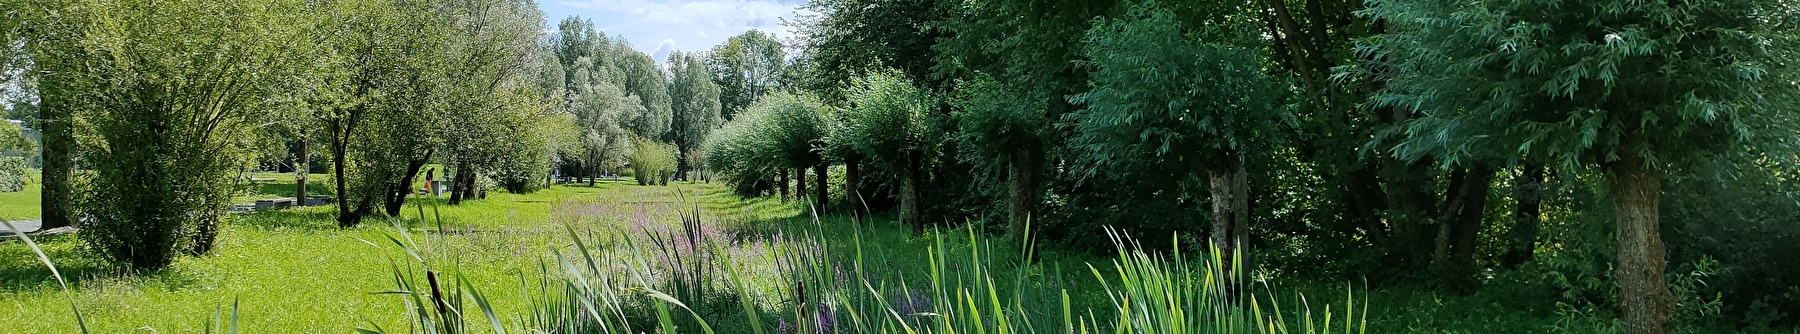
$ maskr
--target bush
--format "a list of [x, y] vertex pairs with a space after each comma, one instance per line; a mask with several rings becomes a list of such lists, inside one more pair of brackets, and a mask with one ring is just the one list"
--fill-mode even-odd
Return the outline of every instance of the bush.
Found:
[[644, 139], [633, 140], [636, 148], [629, 158], [634, 177], [640, 185], [666, 185], [668, 178], [674, 174], [678, 160], [675, 147], [671, 144], [657, 142]]
[[24, 158], [16, 157], [0, 157], [0, 192], [16, 192], [21, 191], [25, 188], [27, 175], [26, 176], [27, 165]]

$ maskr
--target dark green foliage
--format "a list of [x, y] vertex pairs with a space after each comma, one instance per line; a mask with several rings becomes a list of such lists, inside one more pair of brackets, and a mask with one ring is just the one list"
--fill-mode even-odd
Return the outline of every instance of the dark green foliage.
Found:
[[771, 36], [759, 30], [752, 30], [730, 38], [710, 51], [705, 66], [711, 73], [719, 91], [718, 96], [721, 116], [725, 119], [732, 119], [782, 84], [781, 76], [786, 73], [785, 54], [782, 44]]
[[1800, 273], [1792, 269], [1800, 266], [1800, 259], [1790, 255], [1800, 253], [1800, 207], [1800, 184], [1790, 177], [1796, 169], [1793, 164], [1772, 162], [1719, 161], [1744, 167], [1717, 167], [1715, 172], [1685, 175], [1672, 179], [1664, 218], [1670, 227], [1671, 273], [1685, 273], [1705, 269], [1706, 258], [1716, 260], [1715, 276], [1700, 278], [1704, 282], [1694, 294], [1703, 299], [1721, 298], [1724, 313], [1698, 317], [1693, 320], [1754, 328], [1776, 325], [1791, 326], [1800, 320]]
[[1404, 128], [1409, 139], [1393, 151], [1403, 157], [1437, 156], [1444, 166], [1488, 157], [1513, 161], [1529, 156], [1571, 168], [1616, 161], [1620, 155], [1637, 155], [1650, 164], [1680, 163], [1739, 145], [1783, 140], [1793, 133], [1782, 127], [1790, 121], [1782, 110], [1793, 96], [1791, 60], [1794, 45], [1791, 34], [1792, 5], [1776, 1], [1736, 0], [1665, 4], [1628, 1], [1593, 1], [1566, 4], [1558, 1], [1494, 2], [1472, 7], [1455, 1], [1381, 2], [1367, 13], [1396, 25], [1397, 33], [1373, 38], [1368, 51], [1389, 55], [1388, 92], [1375, 102], [1414, 110], [1423, 116]]
[[1223, 22], [1188, 27], [1170, 10], [1142, 5], [1123, 18], [1102, 22], [1089, 32], [1087, 54], [1092, 71], [1091, 90], [1071, 98], [1087, 108], [1068, 116], [1076, 133], [1069, 144], [1091, 163], [1088, 173], [1118, 173], [1120, 177], [1150, 177], [1162, 175], [1192, 174], [1204, 169], [1231, 168], [1244, 162], [1243, 154], [1267, 147], [1276, 125], [1283, 120], [1278, 103], [1283, 92], [1262, 71], [1259, 50], [1244, 44], [1254, 41], [1254, 32], [1237, 23]]

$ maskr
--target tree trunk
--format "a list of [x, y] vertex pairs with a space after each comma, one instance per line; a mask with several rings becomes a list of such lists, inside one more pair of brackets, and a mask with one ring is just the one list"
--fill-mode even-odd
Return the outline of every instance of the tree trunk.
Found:
[[1502, 258], [1502, 264], [1506, 267], [1515, 269], [1534, 258], [1535, 243], [1541, 223], [1542, 184], [1545, 178], [1545, 171], [1542, 165], [1527, 164], [1513, 180], [1514, 188], [1513, 197], [1517, 207], [1514, 211], [1515, 224], [1509, 236], [1510, 241], [1508, 249]]
[[471, 174], [467, 164], [459, 162], [455, 164], [455, 177], [450, 179], [452, 188], [451, 195], [448, 201], [448, 205], [459, 205], [461, 202], [469, 197], [468, 188], [463, 180]]
[[845, 175], [844, 194], [852, 213], [852, 217], [859, 220], [864, 209], [862, 202], [862, 197], [858, 189], [860, 157], [853, 155], [845, 158]]
[[1367, 164], [1361, 169], [1351, 172], [1349, 202], [1353, 203], [1356, 211], [1356, 217], [1362, 224], [1361, 228], [1372, 243], [1378, 247], [1388, 247], [1387, 230], [1380, 217], [1380, 213], [1388, 208], [1388, 195], [1380, 188], [1381, 183], [1376, 170], [1380, 167], [1372, 162]]
[[74, 176], [74, 142], [72, 125], [73, 107], [64, 94], [67, 89], [61, 78], [47, 78], [40, 81], [42, 86], [40, 117], [42, 148], [42, 181], [40, 209], [42, 227], [46, 229], [56, 227], [71, 226], [73, 222], [72, 213], [73, 194], [72, 183]]
[[1659, 234], [1660, 179], [1633, 151], [1621, 149], [1621, 159], [1605, 166], [1610, 183], [1617, 221], [1618, 263], [1616, 267], [1616, 278], [1619, 284], [1620, 320], [1623, 332], [1661, 334], [1670, 315], [1673, 297], [1664, 280], [1666, 261], [1665, 246]]
[[679, 181], [688, 181], [687, 175], [690, 167], [688, 161], [688, 149], [685, 147], [678, 147], [678, 159], [675, 174], [675, 179]]
[[921, 196], [922, 166], [921, 157], [909, 157], [904, 172], [902, 188], [902, 219], [904, 223], [911, 224], [914, 235], [922, 235], [925, 230], [925, 225], [922, 219]]
[[1233, 252], [1238, 244], [1237, 237], [1231, 233], [1237, 231], [1237, 205], [1233, 205], [1237, 199], [1233, 199], [1233, 183], [1235, 183], [1235, 173], [1229, 169], [1212, 169], [1206, 172], [1206, 181], [1211, 197], [1211, 205], [1213, 205], [1213, 232], [1210, 237], [1214, 249], [1225, 255]]
[[388, 215], [394, 217], [399, 217], [406, 199], [413, 190], [412, 186], [420, 170], [425, 164], [429, 162], [430, 158], [434, 153], [434, 150], [427, 150], [423, 156], [408, 163], [405, 174], [403, 174], [399, 182], [390, 187], [391, 194], [385, 203], [384, 211]]
[[1482, 221], [1485, 216], [1486, 200], [1490, 190], [1494, 174], [1493, 170], [1484, 166], [1478, 166], [1471, 169], [1464, 183], [1464, 192], [1465, 200], [1451, 226], [1453, 231], [1451, 247], [1450, 277], [1456, 288], [1465, 292], [1471, 292], [1477, 282], [1475, 275], [1477, 267], [1475, 259], [1479, 245], [1479, 234], [1483, 229]]
[[815, 188], [817, 193], [815, 200], [815, 210], [821, 211], [825, 210], [828, 203], [828, 172], [829, 162], [822, 162], [814, 166], [816, 181]]
[[1466, 201], [1468, 201], [1466, 187], [1468, 170], [1464, 168], [1457, 168], [1450, 173], [1449, 184], [1444, 191], [1444, 205], [1439, 208], [1435, 217], [1430, 218], [1434, 234], [1431, 264], [1441, 272], [1449, 263], [1452, 228], [1452, 222], [1457, 216]]
[[335, 120], [331, 122], [333, 135], [332, 144], [333, 167], [336, 198], [339, 213], [338, 218], [339, 226], [346, 228], [355, 226], [360, 222], [361, 218], [353, 209], [347, 194], [346, 158], [347, 154], [348, 131], [342, 127], [342, 120]]
[[789, 196], [788, 177], [788, 170], [784, 168], [779, 168], [777, 174], [776, 183], [776, 187], [778, 190], [778, 197], [782, 202], [786, 202]]
[[596, 186], [597, 180], [600, 173], [600, 164], [595, 164], [592, 166], [592, 170], [584, 170], [583, 174], [587, 175], [588, 181], [588, 186], [592, 187]]
[[795, 200], [802, 200], [808, 194], [807, 179], [807, 168], [795, 168]]
[[1035, 148], [1020, 148], [1012, 153], [1008, 171], [1009, 175], [1008, 231], [1009, 239], [1018, 239], [1022, 241], [1026, 234], [1030, 222], [1033, 218], [1033, 211], [1038, 201], [1037, 177], [1040, 151]]
[[296, 182], [295, 201], [295, 206], [305, 206], [307, 201], [307, 184], [310, 170], [309, 169], [310, 163], [308, 141], [304, 133], [301, 133], [298, 137], [298, 146], [295, 167], [295, 178]]

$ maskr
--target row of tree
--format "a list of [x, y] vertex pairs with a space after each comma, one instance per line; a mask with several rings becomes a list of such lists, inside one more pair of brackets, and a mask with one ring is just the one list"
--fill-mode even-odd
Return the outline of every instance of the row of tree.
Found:
[[[860, 209], [861, 199], [898, 197], [902, 220], [922, 230], [928, 221], [994, 221], [1016, 236], [1028, 224], [1077, 245], [1108, 223], [1150, 233], [1201, 232], [1221, 251], [1252, 245], [1285, 258], [1337, 263], [1362, 258], [1350, 271], [1388, 281], [1423, 280], [1465, 292], [1484, 280], [1482, 272], [1520, 268], [1551, 251], [1546, 277], [1596, 276], [1618, 288], [1597, 293], [1618, 306], [1625, 332], [1662, 333], [1676, 303], [1667, 284], [1663, 218], [1733, 214], [1720, 208], [1678, 202], [1680, 210], [1663, 209], [1664, 183], [1701, 190], [1751, 174], [1782, 181], [1791, 169], [1799, 126], [1794, 120], [1797, 7], [1779, 0], [1650, 3], [1625, 0], [1466, 2], [1432, 0], [1352, 2], [1313, 0], [1194, 2], [1120, 1], [1002, 1], [998, 2], [823, 0], [809, 4], [796, 54], [776, 87], [792, 91], [757, 100], [704, 142], [707, 164], [748, 193], [774, 186], [785, 197], [788, 174], [818, 173], [822, 192], [827, 166], [844, 165], [846, 203]], [[1551, 241], [1584, 229], [1587, 220], [1611, 225], [1614, 231]], [[1755, 187], [1795, 194], [1790, 182], [1768, 181]], [[1561, 262], [1603, 258], [1575, 274]], [[1615, 247], [1594, 257], [1569, 244]], [[1679, 236], [1700, 245], [1721, 242], [1684, 231]], [[1766, 296], [1750, 295], [1734, 307], [1771, 302]], [[1209, 227], [1190, 223], [1194, 211], [1212, 219]], [[1716, 252], [1683, 254], [1686, 259], [1730, 256]], [[1748, 271], [1766, 265], [1747, 261], [1728, 264]], [[1800, 237], [1789, 227], [1771, 239]]]
[[[12, 1], [0, 9], [8, 18], [4, 40], [11, 41], [5, 73], [24, 73], [9, 80], [34, 96], [43, 135], [44, 219], [46, 226], [68, 226], [79, 217], [84, 241], [116, 262], [144, 270], [166, 266], [177, 254], [209, 251], [223, 215], [244, 188], [242, 172], [263, 160], [291, 158], [301, 167], [316, 155], [329, 159], [340, 226], [354, 226], [371, 214], [398, 215], [424, 165], [441, 162], [450, 172], [451, 204], [479, 195], [491, 184], [523, 192], [543, 187], [559, 153], [573, 151], [575, 121], [535, 85], [542, 44], [542, 16], [533, 2], [520, 0], [368, 1], [92, 1]], [[297, 197], [306, 198], [306, 168], [299, 168]], [[297, 155], [282, 150], [296, 141]], [[326, 148], [324, 154], [310, 152], [313, 146]]]
[[530, 0], [332, 1], [262, 0], [224, 3], [118, 0], [34, 1], [4, 3], [5, 74], [13, 110], [43, 132], [44, 218], [47, 227], [67, 226], [79, 219], [91, 247], [132, 268], [161, 268], [182, 252], [198, 254], [209, 250], [223, 215], [244, 188], [243, 170], [273, 162], [294, 166], [297, 200], [304, 201], [314, 158], [327, 161], [339, 226], [351, 228], [372, 215], [398, 216], [429, 164], [442, 164], [451, 206], [483, 195], [491, 186], [526, 193], [550, 186], [557, 171], [593, 180], [629, 167], [641, 184], [664, 184], [670, 179], [705, 174], [704, 139], [724, 121], [774, 90], [788, 63], [782, 45], [761, 32], [751, 31], [705, 52], [672, 54], [665, 65], [578, 18], [565, 19], [546, 35], [542, 14]]

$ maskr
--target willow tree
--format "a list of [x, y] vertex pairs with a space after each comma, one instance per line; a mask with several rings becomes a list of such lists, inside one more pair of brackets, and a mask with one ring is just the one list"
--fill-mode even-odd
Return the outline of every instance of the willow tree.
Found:
[[[504, 178], [522, 171], [505, 171], [506, 167], [533, 166], [529, 174], [548, 173], [548, 166], [538, 169], [549, 158], [540, 151], [548, 146], [532, 133], [544, 110], [536, 97], [536, 66], [543, 21], [542, 14], [532, 2], [509, 0], [445, 0], [442, 14], [447, 24], [444, 33], [447, 60], [438, 60], [438, 65], [447, 67], [443, 96], [445, 106], [441, 148], [456, 178], [449, 181], [456, 187], [448, 203], [454, 204], [482, 193], [480, 179]], [[409, 185], [418, 168], [409, 163], [401, 185]]]
[[256, 126], [255, 114], [275, 91], [272, 82], [283, 79], [270, 68], [285, 68], [299, 59], [282, 51], [300, 38], [284, 22], [300, 21], [293, 14], [304, 5], [297, 1], [175, 2], [97, 0], [89, 3], [106, 11], [92, 17], [80, 46], [95, 53], [80, 67], [90, 86], [93, 108], [82, 112], [101, 141], [82, 157], [95, 168], [94, 182], [86, 184], [87, 195], [81, 212], [92, 219], [80, 234], [89, 245], [111, 259], [137, 269], [154, 269], [168, 265], [179, 252], [199, 254], [209, 250], [224, 213], [234, 199], [233, 177], [247, 162], [246, 138]]
[[975, 160], [980, 166], [988, 166], [987, 170], [1004, 170], [1008, 192], [1008, 234], [1014, 237], [1023, 237], [1028, 222], [1032, 217], [1040, 192], [1039, 174], [1043, 168], [1044, 156], [1055, 132], [1049, 110], [1043, 104], [1022, 102], [1047, 100], [1047, 92], [1005, 85], [988, 75], [978, 75], [975, 79], [959, 83], [957, 90], [961, 95], [956, 99], [957, 110], [952, 114], [958, 125], [958, 137], [965, 159]]
[[850, 93], [848, 98], [852, 107], [847, 112], [843, 131], [832, 132], [856, 151], [874, 165], [900, 177], [901, 185], [901, 207], [902, 221], [911, 225], [915, 234], [924, 232], [925, 223], [922, 218], [922, 203], [926, 170], [932, 162], [944, 137], [935, 127], [935, 120], [930, 112], [936, 104], [934, 97], [905, 79], [896, 71], [890, 70], [876, 73], [860, 80]]
[[1098, 24], [1089, 32], [1086, 54], [1091, 70], [1090, 90], [1071, 99], [1087, 108], [1069, 115], [1076, 133], [1069, 144], [1089, 162], [1089, 173], [1127, 173], [1110, 177], [1142, 177], [1181, 176], [1168, 181], [1185, 183], [1203, 176], [1207, 181], [1212, 207], [1212, 244], [1226, 254], [1246, 241], [1248, 214], [1246, 156], [1268, 145], [1283, 110], [1277, 103], [1285, 92], [1264, 74], [1255, 30], [1229, 18], [1185, 22], [1171, 11], [1151, 4], [1140, 4], [1118, 19]]
[[813, 169], [818, 178], [816, 200], [821, 209], [825, 204], [827, 192], [826, 185], [828, 161], [824, 157], [824, 138], [828, 131], [824, 105], [811, 95], [794, 94], [782, 92], [764, 97], [751, 107], [749, 112], [758, 112], [766, 114], [761, 118], [766, 123], [757, 128], [765, 133], [763, 137], [768, 139], [765, 153], [775, 158], [780, 169], [792, 169], [796, 171], [797, 199], [806, 195], [807, 169]]
[[1517, 160], [1522, 156], [1538, 157], [1566, 171], [1598, 171], [1608, 189], [1617, 221], [1617, 282], [1622, 332], [1663, 333], [1674, 301], [1665, 280], [1666, 255], [1659, 224], [1661, 186], [1664, 176], [1694, 166], [1697, 159], [1795, 139], [1795, 124], [1789, 121], [1796, 86], [1793, 71], [1797, 7], [1790, 1], [1746, 0], [1663, 2], [1604, 0], [1573, 2], [1548, 0], [1478, 1], [1377, 1], [1367, 14], [1391, 24], [1393, 33], [1371, 40], [1369, 52], [1380, 53], [1392, 67], [1386, 90], [1376, 101], [1378, 105], [1410, 108], [1420, 115], [1403, 129], [1408, 138], [1392, 152], [1405, 158], [1433, 157], [1445, 164], [1483, 158]]

